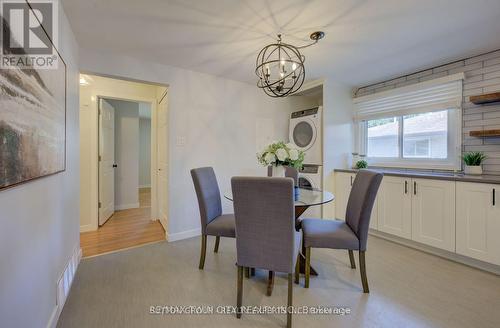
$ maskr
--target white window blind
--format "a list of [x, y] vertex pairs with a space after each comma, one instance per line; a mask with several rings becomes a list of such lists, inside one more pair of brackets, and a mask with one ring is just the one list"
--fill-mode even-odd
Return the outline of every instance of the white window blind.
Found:
[[461, 108], [462, 100], [462, 84], [464, 77], [464, 73], [459, 73], [444, 77], [411, 85], [385, 91], [376, 94], [359, 97], [353, 99], [355, 109], [354, 116], [355, 120], [360, 121], [385, 117], [390, 117], [436, 111], [446, 109], [457, 109]]

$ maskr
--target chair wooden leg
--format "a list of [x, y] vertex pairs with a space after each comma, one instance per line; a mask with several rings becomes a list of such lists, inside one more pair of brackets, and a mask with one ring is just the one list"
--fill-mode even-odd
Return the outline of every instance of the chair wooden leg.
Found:
[[273, 291], [274, 283], [274, 279], [275, 275], [274, 271], [269, 271], [268, 281], [267, 292], [267, 296], [271, 296]]
[[250, 269], [249, 267], [245, 267], [245, 276], [247, 279], [250, 278]]
[[306, 255], [305, 274], [305, 283], [304, 287], [309, 289], [310, 272], [311, 267], [310, 269], [311, 251], [311, 247], [306, 247]]
[[243, 291], [243, 272], [244, 268], [242, 266], [238, 266], [237, 288], [237, 312], [236, 314], [237, 318], [241, 318], [242, 295]]
[[214, 249], [214, 253], [218, 253], [220, 238], [220, 236], [216, 236], [216, 239]]
[[348, 250], [349, 256], [351, 267], [353, 269], [357, 268], [356, 267], [354, 255], [353, 250]]
[[199, 269], [202, 270], [204, 269], [205, 257], [206, 253], [207, 239], [207, 235], [202, 235], [201, 242], [201, 251], [200, 256]]
[[295, 284], [299, 284], [300, 276], [300, 253], [297, 257], [295, 271]]
[[291, 328], [292, 322], [292, 315], [291, 308], [293, 304], [293, 290], [292, 275], [290, 272], [288, 275], [288, 294], [287, 313], [287, 328]]
[[365, 251], [359, 251], [359, 259], [360, 269], [361, 279], [363, 287], [363, 292], [365, 293], [369, 293], [369, 289], [368, 284], [366, 270], [365, 255]]

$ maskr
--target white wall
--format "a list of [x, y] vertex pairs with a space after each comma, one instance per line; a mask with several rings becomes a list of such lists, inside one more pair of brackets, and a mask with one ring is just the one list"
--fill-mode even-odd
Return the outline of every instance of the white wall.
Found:
[[[157, 102], [157, 94], [163, 94], [164, 87], [107, 78], [96, 76], [87, 76], [89, 84], [80, 88], [80, 175], [81, 179], [80, 210], [80, 231], [88, 231], [97, 229], [98, 205], [97, 185], [98, 181], [97, 176], [97, 149], [92, 148], [97, 146], [97, 98], [100, 96], [110, 98], [115, 98], [145, 102]], [[153, 204], [155, 200], [153, 196], [152, 200]]]
[[144, 118], [140, 117], [139, 122], [139, 187], [150, 187], [151, 183], [151, 118]]
[[115, 169], [115, 210], [118, 210], [139, 207], [139, 197], [138, 193], [139, 183], [139, 103], [127, 101], [108, 99], [108, 103], [115, 109], [115, 163], [117, 166]]
[[47, 327], [51, 319], [53, 324], [58, 315], [56, 304], [56, 284], [74, 250], [79, 248], [79, 229], [78, 225], [79, 209], [79, 136], [78, 101], [78, 48], [62, 7], [59, 6], [59, 50], [67, 65], [67, 85], [66, 168], [65, 172], [40, 179], [0, 192], [0, 327]]
[[[335, 193], [335, 184], [333, 170], [336, 168], [347, 168], [347, 155], [352, 152], [353, 142], [352, 93], [350, 88], [344, 85], [337, 83], [330, 78], [326, 79], [323, 88], [324, 100], [323, 109], [323, 159], [324, 163], [323, 170], [323, 183], [324, 189]], [[335, 218], [335, 201], [323, 206], [323, 216], [329, 218]]]
[[[81, 50], [82, 70], [91, 72], [165, 84], [169, 84], [169, 205], [169, 221], [168, 234], [170, 239], [188, 236], [199, 233], [200, 223], [196, 197], [189, 172], [191, 168], [203, 166], [213, 166], [217, 174], [221, 190], [229, 189], [231, 177], [237, 175], [265, 175], [266, 170], [258, 165], [256, 160], [257, 138], [257, 123], [270, 122], [267, 139], [288, 139], [288, 117], [290, 110], [289, 99], [274, 99], [267, 96], [253, 85], [229, 80], [205, 74], [158, 64], [143, 62], [127, 57], [89, 52]], [[232, 211], [232, 204], [223, 200], [224, 211]]]

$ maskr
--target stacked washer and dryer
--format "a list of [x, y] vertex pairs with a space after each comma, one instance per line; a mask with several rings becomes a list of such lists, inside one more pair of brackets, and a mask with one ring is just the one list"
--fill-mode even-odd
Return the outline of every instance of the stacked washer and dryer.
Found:
[[[289, 136], [290, 142], [296, 147], [305, 152], [304, 167], [299, 172], [299, 187], [306, 188], [322, 189], [322, 168], [323, 162], [322, 151], [322, 106], [312, 108], [291, 113], [289, 128]], [[320, 218], [322, 214], [320, 206], [313, 206], [306, 211], [303, 215], [305, 217], [313, 217]]]

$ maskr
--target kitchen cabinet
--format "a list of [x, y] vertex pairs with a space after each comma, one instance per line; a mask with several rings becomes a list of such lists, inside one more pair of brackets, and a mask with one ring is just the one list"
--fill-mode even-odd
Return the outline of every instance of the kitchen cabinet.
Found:
[[411, 234], [412, 240], [431, 246], [453, 252], [455, 251], [455, 181], [450, 181], [423, 179], [411, 179], [411, 185], [412, 189], [411, 198], [411, 217], [412, 227]]
[[348, 200], [352, 185], [355, 178], [356, 174], [352, 173], [337, 172], [335, 175], [335, 210], [337, 219], [345, 220], [345, 217]]
[[411, 239], [412, 218], [411, 215], [411, 179], [389, 176], [384, 176], [378, 194], [378, 230], [387, 233], [404, 238]]
[[500, 185], [478, 183], [458, 182], [456, 184], [457, 193], [456, 212], [456, 253], [467, 256], [483, 261], [495, 264], [500, 265], [500, 207], [498, 194], [500, 191]]
[[[500, 265], [500, 196], [500, 184], [465, 182], [426, 178], [385, 175], [379, 189], [372, 213], [370, 228], [383, 232], [389, 235], [396, 236], [493, 264]], [[336, 212], [337, 218], [345, 219], [345, 212], [351, 187], [351, 178], [354, 182], [355, 173], [341, 172], [335, 172], [336, 182]]]
[[[337, 219], [345, 220], [345, 216], [349, 197], [351, 190], [356, 174], [352, 173], [336, 172], [335, 175], [335, 210]], [[378, 195], [373, 207], [370, 222], [369, 228], [377, 230], [378, 216], [378, 208], [377, 204], [378, 200]]]

